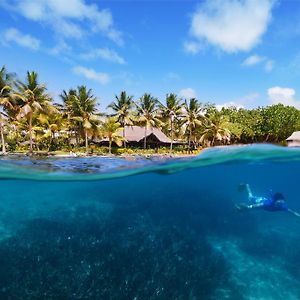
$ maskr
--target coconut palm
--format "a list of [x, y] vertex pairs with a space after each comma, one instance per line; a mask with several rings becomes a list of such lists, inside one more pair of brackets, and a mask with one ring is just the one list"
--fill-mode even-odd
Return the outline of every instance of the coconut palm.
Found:
[[57, 133], [60, 132], [60, 136], [62, 134], [64, 129], [66, 128], [66, 124], [62, 114], [57, 112], [56, 112], [48, 114], [40, 113], [37, 117], [39, 123], [42, 127], [43, 129], [43, 137], [47, 139], [49, 139], [49, 144], [48, 151], [50, 151], [53, 146], [55, 142], [56, 136]]
[[124, 139], [123, 144], [125, 148], [126, 146], [125, 136], [126, 137], [125, 131], [125, 127], [128, 125], [133, 125], [133, 121], [135, 120], [132, 113], [133, 101], [133, 96], [128, 96], [125, 91], [122, 91], [120, 95], [121, 96], [115, 96], [116, 100], [109, 105], [108, 104], [108, 108], [111, 108], [114, 112], [112, 116], [117, 118], [117, 120], [121, 125], [123, 128], [123, 137]]
[[38, 83], [38, 73], [31, 71], [33, 72], [28, 72], [24, 83], [20, 81], [16, 82], [16, 90], [13, 96], [18, 102], [18, 119], [26, 117], [28, 121], [28, 127], [30, 143], [30, 148], [29, 150], [31, 154], [33, 151], [33, 115], [36, 112], [40, 112], [42, 111], [47, 112], [55, 110], [51, 103], [51, 98], [46, 92], [46, 85]]
[[19, 123], [17, 119], [19, 108], [19, 104], [21, 103], [20, 99], [14, 98], [14, 93], [13, 88], [15, 81], [16, 74], [12, 73], [8, 73], [4, 65], [0, 70], [0, 104], [2, 108], [2, 129], [5, 129], [9, 124], [14, 128], [13, 133], [9, 130], [10, 137], [13, 136], [17, 143], [18, 137], [18, 131]]
[[2, 152], [3, 155], [6, 154], [6, 150], [4, 132], [5, 128], [7, 125], [7, 119], [4, 113], [1, 112], [0, 115], [0, 134], [1, 138]]
[[99, 117], [97, 113], [97, 106], [96, 97], [92, 94], [92, 90], [85, 87], [87, 86], [79, 86], [75, 94], [71, 97], [72, 105], [71, 115], [71, 119], [79, 122], [83, 129], [85, 139], [85, 143], [86, 153], [88, 153], [89, 146], [88, 141], [88, 137], [89, 135], [99, 122]]
[[[7, 71], [4, 65], [0, 70], [0, 105], [2, 106], [2, 110], [6, 111], [9, 109], [13, 109], [13, 105], [11, 100], [12, 100], [10, 96], [13, 82], [13, 75], [7, 72]], [[0, 130], [1, 140], [2, 150], [2, 154], [5, 154], [6, 152], [5, 140], [4, 133], [5, 126], [7, 125], [7, 115], [2, 111], [0, 114]]]
[[171, 142], [170, 146], [170, 150], [171, 152], [173, 147], [174, 131], [174, 121], [179, 118], [182, 113], [182, 105], [176, 94], [171, 93], [166, 95], [166, 105], [161, 104], [160, 102], [160, 107], [162, 118], [168, 122], [164, 123], [169, 123]]
[[121, 96], [115, 96], [116, 100], [117, 101], [113, 102], [107, 106], [107, 108], [111, 108], [114, 112], [112, 116], [117, 118], [118, 122], [120, 123], [123, 128], [123, 137], [124, 139], [123, 144], [125, 148], [126, 146], [126, 138], [125, 127], [129, 125], [133, 125], [133, 123], [135, 119], [132, 113], [133, 103], [133, 96], [127, 96], [126, 92], [122, 91], [120, 95]]
[[63, 101], [63, 105], [61, 110], [63, 115], [66, 120], [66, 124], [68, 128], [68, 139], [70, 143], [70, 138], [72, 137], [72, 133], [75, 133], [75, 136], [76, 144], [79, 144], [79, 140], [80, 122], [74, 120], [74, 119], [71, 118], [74, 117], [74, 113], [76, 101], [75, 97], [76, 95], [76, 90], [74, 89], [69, 89], [69, 91], [63, 90], [63, 91], [60, 95], [61, 100]]
[[69, 91], [63, 90], [63, 91], [60, 95], [61, 100], [62, 98], [63, 104], [63, 112], [65, 112], [70, 119], [70, 117], [73, 111], [74, 105], [74, 96], [76, 96], [76, 90], [74, 89], [69, 89]]
[[12, 99], [10, 96], [12, 89], [14, 74], [8, 73], [5, 66], [3, 66], [0, 70], [0, 103], [4, 109], [13, 109], [13, 106]]
[[207, 123], [200, 139], [200, 143], [202, 143], [205, 141], [209, 142], [210, 146], [214, 146], [216, 140], [221, 141], [227, 141], [230, 139], [231, 133], [229, 128], [230, 128], [231, 123], [229, 122], [229, 118], [221, 113], [221, 112], [216, 111], [210, 115], [209, 116], [207, 120]]
[[159, 118], [158, 107], [157, 108], [158, 101], [157, 99], [153, 97], [149, 94], [145, 93], [139, 100], [139, 103], [136, 103], [137, 111], [139, 119], [139, 121], [143, 124], [144, 124], [145, 131], [144, 140], [144, 149], [146, 149], [147, 141], [147, 128], [149, 128], [162, 125], [161, 124], [161, 122]]
[[109, 154], [111, 154], [111, 147], [113, 142], [117, 144], [119, 146], [121, 146], [123, 141], [124, 141], [124, 137], [118, 134], [123, 130], [123, 129], [121, 125], [117, 120], [115, 117], [108, 117], [105, 122], [101, 125], [101, 129], [100, 130], [102, 135], [108, 139], [109, 145]]
[[195, 130], [197, 126], [201, 126], [203, 123], [204, 117], [202, 111], [203, 110], [200, 103], [199, 103], [197, 99], [193, 98], [192, 97], [188, 103], [186, 99], [183, 106], [184, 108], [184, 115], [183, 119], [186, 125], [188, 133], [188, 148], [190, 149], [191, 142], [193, 133]]

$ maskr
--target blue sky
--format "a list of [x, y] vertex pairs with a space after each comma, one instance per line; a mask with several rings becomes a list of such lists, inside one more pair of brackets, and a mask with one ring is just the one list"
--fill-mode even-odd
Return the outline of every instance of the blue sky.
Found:
[[114, 99], [114, 95], [125, 90], [137, 99], [146, 91], [163, 100], [167, 92], [176, 92], [183, 98], [195, 97], [204, 102], [208, 101], [220, 105], [234, 104], [248, 108], [280, 102], [300, 108], [300, 89], [299, 85], [300, 71], [300, 1], [286, 0], [218, 0], [186, 1], [182, 0], [146, 1], [138, 1], [38, 0], [0, 0], [0, 26], [1, 38], [0, 47], [1, 65], [5, 64], [9, 71], [16, 72], [22, 80], [27, 70], [34, 70], [39, 73], [40, 81], [47, 83], [49, 92], [57, 99], [62, 90], [83, 84], [93, 89], [103, 110]]

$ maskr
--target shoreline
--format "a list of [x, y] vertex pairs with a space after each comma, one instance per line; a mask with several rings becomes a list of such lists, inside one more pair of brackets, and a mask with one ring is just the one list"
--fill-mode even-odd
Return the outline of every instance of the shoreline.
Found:
[[118, 155], [114, 154], [108, 155], [102, 154], [96, 154], [74, 153], [42, 153], [44, 152], [31, 154], [20, 152], [11, 153], [1, 154], [0, 157], [15, 158], [13, 157], [23, 158], [21, 157], [32, 158], [117, 158], [131, 160], [142, 159], [140, 158], [146, 159], [150, 159], [154, 158], [165, 159], [188, 158], [192, 158], [198, 156], [200, 152], [196, 154], [187, 154], [165, 153], [156, 153], [158, 154], [153, 153], [143, 154], [145, 153], [123, 154]]

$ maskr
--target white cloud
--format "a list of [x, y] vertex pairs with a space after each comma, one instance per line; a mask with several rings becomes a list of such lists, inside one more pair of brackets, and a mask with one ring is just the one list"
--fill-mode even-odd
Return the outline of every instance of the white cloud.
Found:
[[20, 46], [34, 50], [38, 50], [40, 46], [40, 40], [37, 39], [28, 34], [25, 34], [19, 31], [18, 29], [14, 28], [10, 28], [3, 32], [4, 43], [10, 43], [12, 42], [17, 44]]
[[88, 4], [86, 0], [70, 0], [66, 1], [56, 0], [15, 0], [11, 1], [7, 0], [1, 0], [0, 5], [4, 8], [13, 11], [32, 21], [36, 21], [45, 23], [53, 29], [57, 35], [72, 38], [80, 38], [85, 35], [91, 33], [101, 33], [118, 44], [123, 44], [122, 34], [115, 27], [112, 15], [110, 11], [105, 9], [100, 10], [96, 4]]
[[197, 94], [195, 90], [191, 88], [186, 88], [179, 91], [179, 96], [185, 99], [187, 99], [196, 98], [197, 96]]
[[220, 111], [223, 107], [226, 108], [234, 106], [238, 108], [238, 109], [247, 107], [251, 106], [260, 98], [260, 94], [256, 92], [254, 92], [243, 96], [236, 99], [231, 100], [224, 103], [218, 104], [217, 103], [216, 107]]
[[107, 48], [98, 48], [100, 49], [95, 49], [87, 53], [81, 55], [82, 57], [83, 58], [89, 60], [94, 59], [101, 58], [105, 60], [113, 62], [119, 64], [124, 64], [127, 62], [119, 55], [113, 50], [111, 50]]
[[63, 40], [62, 40], [58, 42], [53, 48], [49, 49], [49, 53], [53, 55], [58, 55], [62, 53], [67, 54], [71, 53], [72, 47]]
[[224, 108], [236, 107], [237, 109], [244, 108], [244, 106], [242, 104], [234, 102], [235, 101], [228, 101], [230, 102], [226, 102], [222, 104], [218, 104], [216, 105], [216, 109], [220, 111], [223, 107]]
[[274, 1], [272, 0], [205, 0], [203, 4], [200, 5], [198, 10], [193, 14], [191, 23], [190, 34], [201, 42], [207, 42], [221, 49], [226, 52], [230, 52], [247, 51], [251, 49], [260, 42], [263, 35], [266, 31], [271, 18], [271, 12]]
[[263, 57], [256, 55], [252, 55], [247, 58], [246, 58], [242, 64], [242, 65], [247, 66], [252, 66], [260, 63], [264, 61], [265, 59], [265, 57]]
[[189, 41], [184, 43], [184, 51], [187, 53], [193, 54], [197, 54], [202, 48], [201, 44], [197, 42]]
[[82, 27], [80, 25], [73, 22], [67, 21], [63, 19], [57, 19], [51, 25], [56, 33], [61, 36], [67, 38], [79, 39], [83, 38], [86, 33]]
[[274, 66], [274, 61], [272, 60], [267, 60], [265, 64], [264, 68], [266, 72], [271, 72], [273, 70]]
[[78, 67], [74, 67], [72, 70], [75, 74], [84, 76], [85, 77], [88, 79], [96, 81], [104, 85], [105, 84], [109, 83], [110, 79], [110, 77], [108, 74], [100, 72], [98, 72], [93, 69], [88, 68], [80, 66], [76, 66]]
[[279, 103], [290, 106], [293, 106], [299, 109], [300, 109], [300, 101], [294, 98], [296, 93], [294, 89], [290, 88], [285, 88], [277, 86], [275, 87], [269, 88], [268, 91], [269, 100], [270, 100], [272, 104], [277, 104]]
[[243, 61], [242, 66], [249, 67], [262, 64], [264, 65], [264, 69], [266, 72], [270, 72], [273, 70], [274, 66], [274, 61], [267, 58], [268, 57], [260, 56], [255, 54], [248, 57]]

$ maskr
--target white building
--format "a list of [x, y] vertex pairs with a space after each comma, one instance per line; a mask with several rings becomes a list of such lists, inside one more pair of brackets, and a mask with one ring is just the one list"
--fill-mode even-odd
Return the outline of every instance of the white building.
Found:
[[293, 133], [290, 137], [289, 136], [286, 140], [289, 147], [300, 147], [300, 131], [295, 131], [297, 132], [293, 132]]

